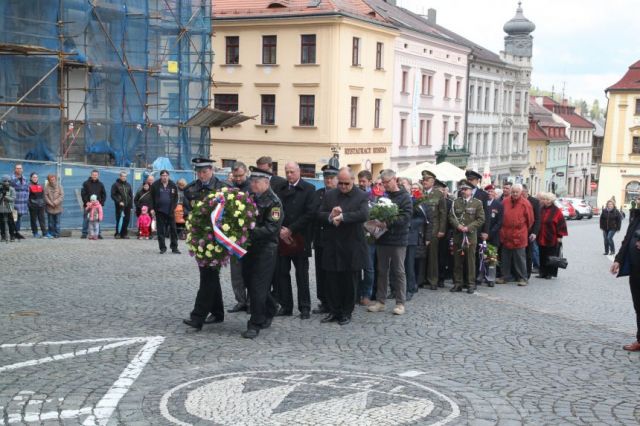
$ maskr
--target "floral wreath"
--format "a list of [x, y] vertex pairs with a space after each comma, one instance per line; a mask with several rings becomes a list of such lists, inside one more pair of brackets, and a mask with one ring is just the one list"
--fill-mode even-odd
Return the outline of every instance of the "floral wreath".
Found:
[[250, 195], [235, 188], [224, 188], [214, 194], [209, 194], [204, 200], [196, 202], [186, 222], [187, 235], [186, 242], [190, 255], [195, 258], [199, 266], [220, 268], [229, 264], [231, 257], [243, 258], [249, 245], [249, 233], [255, 226], [258, 212], [256, 204]]

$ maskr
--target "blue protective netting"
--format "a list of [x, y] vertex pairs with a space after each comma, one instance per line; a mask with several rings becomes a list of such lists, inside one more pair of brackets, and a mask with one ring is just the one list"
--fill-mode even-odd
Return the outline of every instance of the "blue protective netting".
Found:
[[[0, 103], [14, 103], [28, 93], [22, 102], [30, 106], [0, 106], [0, 157], [53, 161], [57, 159], [124, 166], [152, 164], [157, 157], [166, 157], [176, 168], [189, 169], [191, 157], [210, 154], [209, 128], [186, 128], [183, 124], [200, 109], [208, 105], [212, 57], [211, 46], [211, 0], [31, 0], [1, 0], [0, 6], [0, 58]], [[48, 108], [44, 106], [63, 104], [64, 108]]]

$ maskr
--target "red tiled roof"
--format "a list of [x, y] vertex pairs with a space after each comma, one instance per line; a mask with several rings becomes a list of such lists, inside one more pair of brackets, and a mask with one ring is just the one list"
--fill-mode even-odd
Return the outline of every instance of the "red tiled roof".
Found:
[[549, 137], [544, 130], [539, 126], [537, 122], [533, 121], [531, 121], [530, 126], [528, 130], [528, 140], [547, 140], [551, 139]]
[[298, 16], [340, 13], [383, 23], [388, 23], [385, 19], [379, 15], [363, 0], [214, 0], [213, 5], [213, 11], [214, 19], [219, 18], [277, 16]]
[[558, 113], [559, 116], [569, 123], [572, 127], [592, 129], [596, 127], [592, 123], [575, 112], [569, 113]]
[[571, 127], [580, 128], [587, 128], [591, 129], [595, 127], [590, 121], [575, 113], [575, 107], [565, 103], [561, 104], [547, 96], [543, 96], [543, 107], [559, 116], [564, 120], [569, 123]]
[[606, 89], [605, 91], [616, 90], [640, 90], [640, 59], [639, 61], [631, 65], [626, 73], [621, 80]]

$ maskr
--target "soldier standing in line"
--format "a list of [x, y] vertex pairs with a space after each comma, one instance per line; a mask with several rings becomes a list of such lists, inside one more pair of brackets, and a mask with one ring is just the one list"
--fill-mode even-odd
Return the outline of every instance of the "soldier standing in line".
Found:
[[[472, 197], [480, 200], [483, 207], [484, 207], [489, 199], [489, 194], [480, 187], [480, 183], [482, 178], [481, 174], [473, 170], [466, 170], [465, 174], [467, 181], [471, 184], [472, 188]], [[482, 228], [478, 229], [476, 233], [477, 241], [482, 241], [481, 234], [489, 232], [489, 223], [486, 219], [486, 214], [485, 216], [485, 222]], [[479, 252], [480, 251], [476, 250], [476, 265], [479, 265], [480, 260], [479, 256]], [[480, 285], [482, 283], [476, 280], [476, 285]], [[478, 278], [477, 275], [477, 270], [476, 273], [476, 278]]]
[[[196, 298], [194, 307], [189, 319], [184, 319], [183, 323], [189, 326], [200, 330], [204, 324], [218, 323], [224, 321], [224, 308], [220, 280], [219, 269], [209, 266], [204, 267], [199, 267], [200, 279], [200, 286]], [[191, 208], [199, 201], [203, 200], [211, 193], [215, 193], [223, 187], [224, 183], [215, 177], [213, 170], [213, 160], [205, 158], [196, 158], [192, 160], [197, 174], [197, 180], [189, 184], [184, 190], [184, 195]], [[208, 313], [212, 315], [207, 318]]]
[[431, 211], [431, 215], [433, 222], [433, 232], [431, 241], [429, 245], [428, 250], [426, 269], [426, 282], [430, 287], [431, 290], [437, 290], [439, 285], [439, 280], [438, 276], [439, 270], [439, 258], [438, 254], [439, 240], [445, 236], [447, 217], [446, 203], [443, 193], [434, 187], [436, 175], [429, 170], [422, 171], [423, 183], [423, 197], [427, 205]]
[[449, 213], [449, 221], [454, 229], [454, 278], [453, 276], [454, 287], [449, 291], [454, 292], [462, 291], [463, 283], [463, 271], [466, 265], [467, 275], [464, 285], [468, 287], [467, 293], [472, 294], [475, 292], [477, 236], [477, 231], [482, 229], [485, 222], [485, 216], [481, 200], [472, 197], [472, 185], [466, 180], [461, 180], [458, 185], [458, 191], [460, 196], [455, 200]]
[[242, 337], [250, 339], [256, 338], [261, 330], [270, 327], [273, 318], [277, 311], [277, 304], [270, 291], [271, 282], [277, 259], [277, 253], [280, 231], [284, 217], [282, 209], [282, 203], [270, 187], [271, 172], [250, 167], [251, 174], [250, 178], [251, 193], [254, 195], [258, 210], [256, 224], [249, 236], [250, 247], [242, 262], [242, 269], [244, 281], [247, 287], [251, 304], [251, 316], [247, 325], [247, 330], [242, 333]]
[[[445, 279], [452, 279], [453, 267], [453, 256], [450, 250], [450, 245], [453, 235], [453, 230], [447, 218], [445, 221], [445, 236], [439, 240], [438, 255], [438, 287], [444, 287], [444, 283]], [[443, 182], [437, 179], [436, 178], [434, 186], [443, 193], [446, 207], [446, 212], [450, 212], [453, 202], [453, 201], [449, 195], [448, 190], [448, 186]]]
[[[325, 270], [322, 266], [322, 257], [324, 242], [324, 230], [329, 224], [325, 221], [319, 220], [315, 218], [313, 230], [313, 239], [316, 282], [317, 297], [320, 302], [317, 308], [312, 311], [315, 314], [324, 314], [329, 313], [326, 289], [327, 274]], [[337, 176], [339, 170], [331, 165], [326, 165], [322, 167], [324, 183], [324, 188], [318, 189], [315, 193], [314, 202], [318, 210], [322, 205], [323, 200], [327, 191], [337, 188]]]

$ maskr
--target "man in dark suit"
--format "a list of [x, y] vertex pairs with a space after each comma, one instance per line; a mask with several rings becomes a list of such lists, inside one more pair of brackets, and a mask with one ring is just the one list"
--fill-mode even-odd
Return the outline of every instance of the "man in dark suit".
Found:
[[[482, 241], [485, 241], [498, 249], [500, 245], [500, 239], [499, 235], [502, 224], [504, 211], [502, 202], [498, 199], [496, 199], [495, 187], [493, 185], [489, 185], [484, 188], [489, 197], [488, 201], [484, 204], [485, 214], [485, 221], [489, 223], [488, 232], [482, 232], [480, 235]], [[489, 288], [494, 286], [494, 282], [490, 281], [489, 280], [488, 284]]]
[[270, 182], [271, 189], [277, 194], [281, 189], [285, 187], [287, 183], [286, 179], [276, 175], [273, 171], [273, 162], [271, 157], [267, 156], [262, 156], [256, 160], [256, 165], [259, 170], [266, 171], [272, 175]]
[[[473, 170], [466, 170], [465, 175], [467, 180], [472, 186], [472, 198], [475, 198], [481, 201], [483, 207], [484, 209], [489, 198], [488, 194], [479, 186], [482, 178], [481, 174]], [[483, 226], [477, 230], [476, 239], [477, 241], [481, 241], [481, 233], [489, 233], [489, 223], [485, 220]], [[476, 250], [476, 266], [480, 265], [479, 250]], [[482, 283], [478, 282], [475, 284], [478, 285]], [[465, 274], [466, 277], [466, 271]]]
[[[312, 310], [314, 314], [324, 314], [329, 313], [326, 289], [327, 276], [326, 272], [322, 266], [322, 257], [324, 244], [324, 229], [329, 226], [328, 221], [314, 218], [313, 235], [314, 259], [315, 263], [316, 281], [317, 297], [320, 302], [317, 309]], [[326, 165], [322, 167], [324, 183], [324, 188], [318, 189], [315, 193], [314, 204], [320, 209], [326, 193], [331, 190], [337, 188], [338, 176], [339, 170], [331, 165]]]
[[534, 223], [529, 232], [529, 243], [526, 250], [527, 275], [529, 279], [533, 269], [533, 264], [534, 250], [536, 250], [536, 238], [539, 232], [540, 226], [540, 203], [538, 199], [529, 194], [527, 186], [523, 183], [523, 190], [522, 194], [530, 203], [532, 207], [534, 215]]
[[364, 233], [364, 223], [368, 218], [368, 197], [366, 193], [354, 186], [355, 177], [349, 168], [341, 168], [338, 177], [338, 188], [326, 192], [318, 217], [318, 221], [323, 221], [327, 224], [324, 229], [325, 237], [325, 243], [322, 260], [322, 266], [327, 274], [327, 298], [330, 312], [321, 322], [337, 322], [341, 325], [345, 325], [350, 322], [355, 303], [355, 293], [360, 271], [365, 267], [367, 262], [368, 248]]
[[291, 316], [293, 312], [293, 299], [291, 279], [290, 275], [291, 263], [295, 266], [295, 274], [298, 293], [298, 305], [301, 320], [310, 318], [309, 259], [311, 253], [312, 221], [317, 213], [317, 207], [314, 203], [315, 187], [302, 179], [299, 165], [294, 162], [286, 163], [285, 169], [287, 184], [276, 193], [283, 203], [284, 219], [280, 234], [279, 258], [277, 267], [275, 293], [281, 306], [277, 316]]

